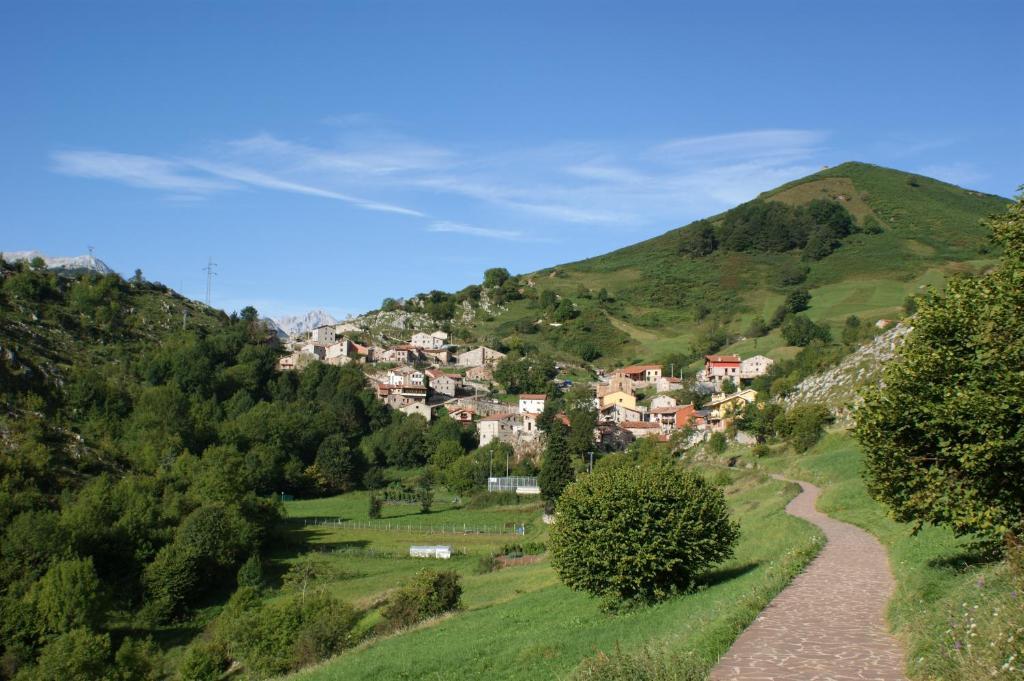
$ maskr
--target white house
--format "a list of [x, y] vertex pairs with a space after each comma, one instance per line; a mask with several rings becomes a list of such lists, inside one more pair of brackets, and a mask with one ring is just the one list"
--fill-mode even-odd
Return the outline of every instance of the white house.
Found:
[[671, 396], [665, 395], [658, 395], [651, 400], [650, 406], [652, 410], [655, 409], [665, 407], [677, 407], [677, 400]]
[[479, 436], [480, 446], [485, 446], [494, 440], [498, 440], [508, 442], [514, 439], [514, 435], [516, 426], [516, 414], [497, 413], [486, 416], [480, 419], [477, 423], [477, 428]]
[[519, 397], [519, 412], [522, 414], [541, 414], [544, 410], [546, 395], [542, 394], [521, 394]]
[[752, 379], [767, 374], [775, 361], [762, 355], [757, 355], [742, 360], [740, 364], [740, 370], [739, 374], [741, 379]]
[[425, 374], [410, 367], [399, 367], [389, 371], [386, 378], [386, 382], [391, 385], [398, 386], [406, 385], [417, 386], [424, 386]]
[[655, 384], [657, 393], [661, 393], [670, 392], [682, 388], [682, 379], [678, 377], [663, 376], [657, 380]]
[[410, 342], [413, 346], [421, 349], [432, 350], [440, 349], [446, 344], [447, 336], [444, 332], [437, 331], [431, 334], [420, 332], [413, 335]]

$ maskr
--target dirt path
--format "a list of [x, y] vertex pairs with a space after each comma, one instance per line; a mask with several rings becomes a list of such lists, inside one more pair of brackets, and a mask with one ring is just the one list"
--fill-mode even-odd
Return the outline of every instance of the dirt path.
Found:
[[885, 549], [873, 536], [855, 526], [832, 519], [814, 508], [821, 490], [810, 483], [799, 482], [803, 490], [786, 508], [787, 512], [818, 525], [827, 537], [827, 545], [809, 567], [774, 599], [738, 639], [710, 674], [713, 680], [801, 681], [852, 680], [903, 681], [903, 672], [903, 654], [896, 640], [888, 633], [884, 618], [884, 611], [894, 586]]

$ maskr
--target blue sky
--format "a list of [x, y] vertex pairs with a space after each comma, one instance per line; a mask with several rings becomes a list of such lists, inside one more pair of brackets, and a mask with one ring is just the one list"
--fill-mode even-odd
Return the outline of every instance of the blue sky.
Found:
[[220, 264], [212, 302], [230, 311], [251, 303], [272, 316], [322, 307], [339, 317], [375, 307], [383, 297], [465, 287], [493, 265], [524, 272], [605, 252], [735, 205], [775, 185], [849, 159], [908, 169], [988, 192], [1011, 195], [1024, 180], [1024, 96], [1021, 92], [1021, 2], [618, 2], [247, 2], [6, 2], [0, 25], [0, 251], [36, 249], [52, 255], [95, 254], [123, 274], [136, 269], [193, 297], [203, 298], [207, 256]]

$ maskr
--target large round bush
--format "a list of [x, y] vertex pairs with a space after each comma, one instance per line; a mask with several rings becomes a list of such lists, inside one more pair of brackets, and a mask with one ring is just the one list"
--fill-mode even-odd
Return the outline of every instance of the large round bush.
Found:
[[670, 464], [633, 466], [598, 470], [566, 488], [559, 501], [557, 519], [551, 534], [550, 548], [554, 565], [563, 582], [571, 588], [607, 598], [657, 600], [689, 587], [700, 572], [731, 556], [739, 531], [738, 525], [730, 519], [723, 492], [693, 472], [679, 469]]

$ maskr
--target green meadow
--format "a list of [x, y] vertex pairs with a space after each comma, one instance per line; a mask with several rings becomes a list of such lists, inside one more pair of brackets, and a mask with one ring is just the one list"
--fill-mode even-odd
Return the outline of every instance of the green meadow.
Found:
[[[463, 610], [390, 637], [371, 639], [329, 661], [288, 678], [299, 679], [385, 678], [390, 679], [509, 679], [558, 678], [571, 673], [582, 661], [600, 652], [643, 651], [650, 655], [680, 657], [694, 670], [708, 669], [763, 606], [816, 554], [822, 537], [813, 527], [784, 513], [784, 506], [795, 493], [795, 487], [750, 471], [715, 472], [716, 481], [724, 484], [732, 510], [742, 525], [742, 537], [733, 558], [705, 575], [693, 591], [654, 606], [643, 606], [616, 614], [603, 612], [597, 599], [562, 587], [547, 560], [475, 575], [476, 557], [507, 540], [482, 537], [445, 540], [467, 552], [440, 566], [429, 560], [426, 565], [456, 569], [463, 577]], [[347, 575], [331, 586], [333, 592], [366, 605], [425, 565], [423, 560], [371, 558], [340, 553], [323, 553]], [[327, 535], [313, 529], [312, 546], [364, 541], [367, 548], [396, 549], [408, 543], [440, 540], [437, 536], [340, 530]], [[485, 521], [487, 514], [517, 519], [525, 508], [505, 507], [480, 511], [450, 510], [451, 517]], [[361, 504], [338, 497], [337, 509], [358, 509]], [[545, 531], [530, 524], [527, 540], [543, 539]], [[539, 508], [534, 509], [533, 523], [539, 522]], [[318, 515], [327, 509], [320, 507], [308, 510]]]

